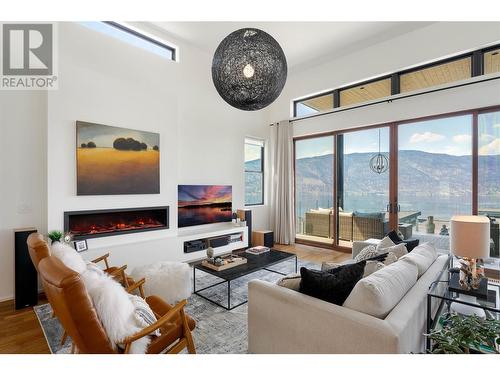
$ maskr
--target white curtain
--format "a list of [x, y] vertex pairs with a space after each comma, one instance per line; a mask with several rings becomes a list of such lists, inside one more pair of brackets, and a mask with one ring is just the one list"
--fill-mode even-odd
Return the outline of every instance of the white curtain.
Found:
[[293, 132], [292, 125], [287, 119], [271, 126], [270, 148], [271, 154], [271, 227], [274, 232], [275, 242], [283, 244], [293, 244], [295, 239], [295, 231], [293, 207]]

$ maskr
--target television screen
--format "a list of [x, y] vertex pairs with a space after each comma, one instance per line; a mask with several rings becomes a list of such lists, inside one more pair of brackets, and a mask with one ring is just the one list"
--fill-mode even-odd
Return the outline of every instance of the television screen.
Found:
[[212, 223], [225, 222], [230, 222], [232, 219], [232, 186], [228, 185], [178, 185], [178, 228]]

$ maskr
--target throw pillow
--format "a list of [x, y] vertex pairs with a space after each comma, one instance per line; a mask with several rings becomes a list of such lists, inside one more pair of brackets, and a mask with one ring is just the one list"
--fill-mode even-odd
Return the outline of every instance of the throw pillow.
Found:
[[388, 234], [387, 232], [387, 237], [395, 244], [400, 243], [403, 239], [403, 238], [398, 232], [400, 231], [391, 230]]
[[377, 251], [376, 247], [373, 245], [369, 245], [361, 250], [356, 256], [354, 259], [357, 262], [364, 260], [370, 259], [380, 255], [379, 251]]
[[387, 235], [395, 244], [404, 243], [406, 244], [407, 251], [410, 252], [416, 247], [419, 245], [419, 239], [412, 239], [414, 240], [407, 239], [403, 239], [403, 237], [400, 233], [399, 231], [391, 230]]
[[428, 243], [423, 244], [418, 246], [411, 252], [401, 258], [402, 261], [409, 262], [415, 265], [418, 269], [418, 277], [421, 277], [434, 262], [437, 257], [437, 253], [435, 248], [432, 244]]
[[[147, 303], [142, 297], [135, 295], [129, 294], [129, 297], [133, 304], [135, 309], [134, 311], [136, 320], [141, 327], [145, 328], [155, 323], [157, 319], [154, 313], [150, 307]], [[158, 329], [151, 334], [157, 336], [161, 335], [160, 329]]]
[[395, 243], [387, 236], [386, 236], [377, 244], [376, 249], [379, 250], [394, 246], [397, 243]]
[[406, 244], [405, 243], [401, 243], [396, 245], [379, 250], [379, 251], [383, 251], [391, 253], [393, 253], [397, 258], [398, 259], [407, 254], [408, 252], [406, 248]]
[[406, 240], [402, 241], [406, 244], [407, 250], [409, 252], [410, 252], [419, 245], [419, 239], [415, 239], [413, 240]]
[[374, 261], [368, 260], [367, 262], [366, 260], [366, 265], [364, 269], [363, 278], [364, 278], [385, 267], [384, 263], [378, 261]]
[[277, 285], [283, 287], [293, 290], [298, 291], [300, 290], [300, 286], [301, 278], [300, 274], [296, 273], [294, 273], [284, 277], [279, 280], [278, 279]]
[[398, 258], [393, 252], [389, 252], [387, 255], [386, 259], [383, 262], [384, 266], [385, 264], [386, 266], [395, 262], [399, 259]]
[[[303, 267], [300, 270], [301, 275], [300, 292], [325, 301], [333, 303], [338, 305], [342, 305], [356, 284], [362, 277], [366, 262], [363, 261], [358, 263], [346, 265], [337, 268], [326, 272], [322, 271], [310, 270]], [[335, 272], [332, 275], [331, 271]]]
[[360, 280], [355, 286], [343, 305], [344, 307], [364, 313], [381, 319], [385, 318], [417, 281], [418, 269], [413, 263], [398, 261]]

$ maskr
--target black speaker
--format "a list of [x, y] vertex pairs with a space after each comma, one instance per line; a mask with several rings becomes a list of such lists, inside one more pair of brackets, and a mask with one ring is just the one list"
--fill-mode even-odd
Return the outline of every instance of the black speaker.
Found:
[[252, 211], [249, 209], [238, 209], [237, 211], [237, 215], [240, 220], [245, 221], [248, 228], [248, 247], [252, 247]]
[[35, 306], [38, 302], [38, 283], [37, 272], [32, 262], [28, 252], [27, 239], [30, 234], [38, 231], [33, 228], [26, 228], [24, 229], [18, 229], [14, 231], [15, 237], [15, 308], [20, 309], [31, 306]]

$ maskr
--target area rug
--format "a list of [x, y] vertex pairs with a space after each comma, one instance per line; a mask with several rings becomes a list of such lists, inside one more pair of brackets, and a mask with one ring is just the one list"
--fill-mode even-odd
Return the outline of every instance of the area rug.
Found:
[[[247, 304], [242, 305], [230, 311], [224, 309], [194, 294], [188, 300], [186, 311], [195, 320], [197, 325], [192, 334], [198, 354], [240, 354], [247, 353]], [[66, 354], [71, 352], [71, 338], [67, 339], [64, 345], [60, 345], [63, 329], [57, 318], [52, 317], [52, 309], [48, 303], [34, 308], [51, 352], [55, 354]], [[231, 282], [231, 304], [235, 305], [247, 299], [248, 291], [248, 281], [255, 279], [276, 282], [282, 275], [263, 270], [251, 274]], [[215, 300], [224, 305], [227, 303], [227, 284], [222, 284], [202, 292], [205, 296]], [[196, 270], [196, 286], [197, 290], [222, 280], [211, 275]], [[268, 268], [284, 273], [294, 272], [295, 260], [290, 260]], [[319, 264], [298, 261], [298, 266], [316, 269], [320, 268]]]

